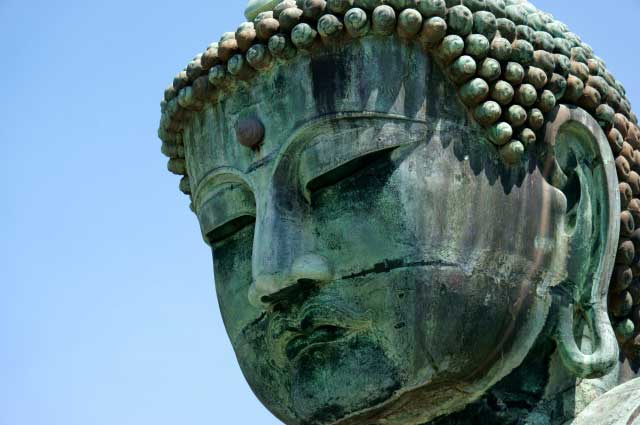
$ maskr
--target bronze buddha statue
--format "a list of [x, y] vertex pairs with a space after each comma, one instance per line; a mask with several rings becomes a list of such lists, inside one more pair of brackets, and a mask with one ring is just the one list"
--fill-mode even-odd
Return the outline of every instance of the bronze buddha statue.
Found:
[[285, 424], [398, 425], [421, 424], [640, 424], [640, 254], [640, 153], [640, 130], [623, 88], [589, 46], [552, 16], [520, 0], [252, 0], [247, 9], [248, 21], [193, 59], [166, 90], [159, 134], [172, 172], [183, 176], [180, 187], [190, 198], [204, 238], [213, 251], [216, 291], [225, 325], [245, 377], [261, 402]]

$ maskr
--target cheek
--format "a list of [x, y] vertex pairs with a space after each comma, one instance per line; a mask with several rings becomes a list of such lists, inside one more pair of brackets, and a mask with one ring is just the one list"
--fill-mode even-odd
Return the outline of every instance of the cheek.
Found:
[[251, 261], [253, 237], [253, 226], [249, 226], [226, 240], [220, 245], [213, 248], [215, 285], [217, 297], [225, 327], [229, 336], [233, 343], [248, 323], [255, 321], [263, 313], [249, 303], [248, 293], [252, 278], [251, 267]]
[[458, 268], [439, 267], [423, 270], [416, 278], [415, 292], [410, 293], [406, 303], [408, 314], [407, 320], [409, 333], [406, 342], [414, 353], [413, 364], [417, 371], [429, 366], [437, 371], [436, 381], [467, 377], [492, 366], [503, 352], [508, 351], [515, 337], [516, 322], [525, 317], [535, 301], [535, 282], [524, 280], [522, 270], [513, 270], [506, 274], [496, 270], [476, 271], [468, 275]]
[[372, 320], [371, 339], [388, 358], [388, 362], [396, 368], [398, 380], [409, 386], [465, 378], [492, 365], [503, 350], [509, 350], [514, 338], [513, 332], [520, 326], [518, 322], [526, 318], [536, 300], [535, 292], [536, 280], [527, 276], [528, 265], [514, 267], [508, 272], [500, 271], [497, 263], [496, 269], [478, 270], [468, 274], [457, 267], [426, 265], [408, 267], [336, 284], [334, 296], [349, 300], [358, 308], [369, 313]]
[[250, 226], [225, 241], [223, 246], [219, 246], [214, 254], [214, 267], [217, 295], [224, 324], [237, 357], [240, 368], [253, 391], [263, 404], [269, 408], [278, 418], [291, 418], [295, 416], [290, 409], [290, 384], [287, 372], [283, 369], [269, 343], [269, 318], [260, 310], [251, 305], [248, 299], [248, 293], [252, 278], [251, 269], [251, 256], [254, 231]]

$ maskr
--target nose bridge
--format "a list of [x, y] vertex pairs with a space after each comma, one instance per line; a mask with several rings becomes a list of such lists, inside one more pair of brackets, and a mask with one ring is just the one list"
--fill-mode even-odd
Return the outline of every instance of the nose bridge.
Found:
[[272, 193], [261, 202], [257, 209], [252, 258], [252, 274], [253, 280], [249, 293], [249, 299], [253, 305], [265, 307], [265, 298], [282, 291], [302, 281], [324, 282], [331, 278], [330, 268], [326, 259], [317, 253], [313, 241], [305, 238], [304, 225], [304, 213], [300, 207], [292, 204], [288, 195], [284, 194], [284, 199], [279, 199], [278, 193]]
[[286, 210], [278, 204], [276, 196], [270, 196], [264, 203], [262, 211], [258, 211], [256, 223], [252, 257], [252, 267], [253, 283], [261, 293], [266, 295], [281, 290], [288, 283], [290, 266], [293, 262], [296, 254], [303, 250], [300, 228], [302, 224], [300, 217], [296, 217], [294, 213]]

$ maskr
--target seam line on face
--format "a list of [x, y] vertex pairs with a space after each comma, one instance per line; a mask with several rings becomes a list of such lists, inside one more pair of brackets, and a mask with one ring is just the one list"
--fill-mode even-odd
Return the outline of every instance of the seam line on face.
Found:
[[393, 260], [386, 260], [383, 262], [375, 264], [372, 269], [366, 269], [360, 272], [345, 276], [340, 279], [344, 280], [362, 277], [373, 274], [380, 274], [389, 272], [400, 268], [417, 267], [439, 266], [450, 267], [459, 267], [458, 264], [438, 260], [432, 261], [422, 261], [405, 263], [404, 259], [397, 259]]

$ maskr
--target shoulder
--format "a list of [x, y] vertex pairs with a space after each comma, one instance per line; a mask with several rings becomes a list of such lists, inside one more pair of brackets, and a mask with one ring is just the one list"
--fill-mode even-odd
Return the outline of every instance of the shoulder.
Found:
[[635, 379], [617, 387], [597, 399], [586, 408], [570, 425], [640, 425], [640, 378]]

